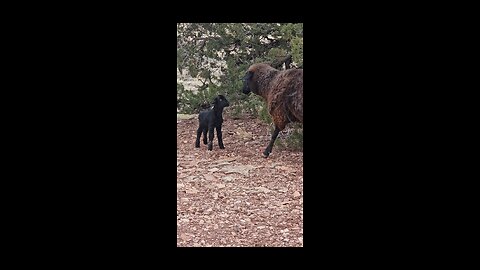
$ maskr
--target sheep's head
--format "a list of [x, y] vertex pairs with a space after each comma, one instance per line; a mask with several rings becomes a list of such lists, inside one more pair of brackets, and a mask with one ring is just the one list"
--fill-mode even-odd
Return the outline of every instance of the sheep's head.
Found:
[[257, 63], [250, 66], [247, 71], [245, 75], [242, 79], [244, 84], [242, 91], [245, 94], [249, 94], [252, 92], [260, 96], [260, 88], [259, 81], [264, 81], [266, 77], [270, 77], [270, 75], [274, 75], [278, 70], [274, 69], [269, 65], [265, 63]]
[[214, 106], [218, 108], [222, 108], [230, 106], [229, 105], [229, 103], [227, 99], [222, 95], [218, 95], [214, 100]]
[[253, 72], [251, 71], [247, 71], [246, 75], [242, 78], [243, 82], [243, 87], [242, 91], [243, 93], [248, 95], [251, 94], [252, 90], [250, 86], [251, 85], [251, 81], [253, 76]]

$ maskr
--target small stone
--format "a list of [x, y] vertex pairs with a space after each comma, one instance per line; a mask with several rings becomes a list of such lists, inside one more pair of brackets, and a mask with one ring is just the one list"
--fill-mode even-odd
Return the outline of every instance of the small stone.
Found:
[[187, 193], [185, 194], [194, 194], [198, 193], [198, 189], [197, 191], [193, 186], [191, 189], [187, 189], [185, 192]]
[[209, 175], [204, 175], [205, 180], [208, 181], [215, 181], [216, 179], [216, 177], [212, 175], [208, 174]]
[[191, 237], [184, 233], [183, 232], [180, 236], [181, 239], [185, 241], [189, 241], [191, 238]]
[[257, 187], [255, 188], [258, 192], [262, 192], [267, 193], [272, 192], [270, 190], [264, 187]]
[[231, 182], [235, 179], [233, 177], [229, 176], [224, 176], [222, 179], [223, 181], [227, 182]]
[[296, 190], [293, 194], [293, 197], [296, 198], [301, 196], [301, 194], [297, 191]]

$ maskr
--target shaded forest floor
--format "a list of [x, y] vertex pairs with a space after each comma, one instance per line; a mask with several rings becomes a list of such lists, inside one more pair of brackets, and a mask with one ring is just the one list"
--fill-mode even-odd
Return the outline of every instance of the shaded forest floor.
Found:
[[223, 131], [223, 138], [225, 149], [219, 149], [216, 134], [212, 151], [207, 151], [207, 146], [202, 143], [200, 148], [194, 148], [198, 118], [177, 120], [177, 246], [187, 247], [234, 246], [238, 247], [273, 246], [281, 246], [298, 247], [303, 246], [303, 152], [274, 147], [270, 156], [266, 159], [261, 156], [270, 139], [270, 130], [268, 125], [257, 119], [246, 118], [234, 119], [224, 116]]

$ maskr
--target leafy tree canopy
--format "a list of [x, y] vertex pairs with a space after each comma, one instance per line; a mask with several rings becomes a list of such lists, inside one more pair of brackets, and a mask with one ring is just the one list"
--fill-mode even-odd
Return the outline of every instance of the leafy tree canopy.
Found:
[[194, 87], [193, 91], [186, 91], [177, 79], [177, 107], [181, 110], [192, 113], [197, 111], [208, 102], [212, 100], [215, 95], [220, 94], [226, 95], [232, 105], [239, 106], [240, 110], [258, 112], [259, 101], [254, 97], [249, 104], [245, 104], [245, 96], [241, 94], [242, 83], [241, 79], [250, 65], [254, 63], [267, 62], [278, 69], [291, 68], [303, 68], [303, 24], [279, 23], [178, 23], [177, 28], [177, 71], [182, 75], [187, 75], [200, 80], [199, 85]]

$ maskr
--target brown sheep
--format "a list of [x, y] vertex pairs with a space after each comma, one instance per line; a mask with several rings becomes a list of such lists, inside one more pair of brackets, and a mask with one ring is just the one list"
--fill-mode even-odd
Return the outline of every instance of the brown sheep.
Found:
[[299, 122], [303, 123], [303, 69], [290, 69], [281, 71], [263, 63], [251, 65], [243, 79], [244, 83], [242, 92], [245, 94], [252, 92], [262, 97], [266, 102], [268, 106], [268, 111], [272, 118], [275, 125], [275, 129], [272, 134], [270, 143], [263, 153], [264, 158], [268, 157], [272, 150], [275, 141], [280, 131], [284, 129], [289, 122]]

